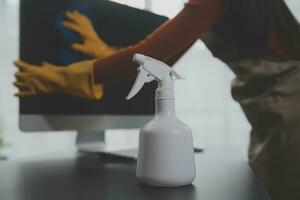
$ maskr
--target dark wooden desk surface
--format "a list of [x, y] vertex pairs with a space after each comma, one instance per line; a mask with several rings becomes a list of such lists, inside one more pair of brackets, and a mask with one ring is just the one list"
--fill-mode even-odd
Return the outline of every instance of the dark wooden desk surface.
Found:
[[197, 172], [197, 178], [192, 185], [179, 188], [156, 188], [140, 185], [136, 179], [135, 172], [136, 162], [132, 160], [123, 160], [112, 158], [101, 158], [97, 155], [80, 155], [71, 157], [52, 159], [46, 158], [41, 160], [29, 161], [16, 161], [0, 162], [0, 200], [120, 200], [178, 200], [269, 200], [268, 196], [257, 183], [256, 179], [248, 165], [246, 160], [237, 152], [233, 149], [208, 149], [204, 153], [196, 154]]

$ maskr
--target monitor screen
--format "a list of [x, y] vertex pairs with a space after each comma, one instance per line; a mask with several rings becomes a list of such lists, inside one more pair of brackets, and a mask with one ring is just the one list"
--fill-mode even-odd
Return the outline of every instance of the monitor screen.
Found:
[[[86, 60], [90, 58], [72, 50], [69, 45], [82, 39], [76, 34], [64, 28], [62, 23], [65, 19], [65, 12], [68, 11], [76, 10], [85, 15], [90, 19], [98, 35], [107, 43], [114, 46], [123, 47], [135, 44], [144, 39], [150, 33], [167, 20], [167, 18], [152, 13], [105, 0], [53, 0], [49, 1], [33, 0], [23, 0], [20, 6], [20, 59], [33, 64], [40, 64], [43, 60], [60, 66], [64, 66], [77, 61]], [[61, 94], [40, 95], [32, 97], [26, 97], [21, 99], [20, 104], [20, 113], [23, 115], [85, 115], [145, 115], [154, 113], [154, 92], [156, 88], [156, 83], [147, 84], [141, 92], [136, 97], [129, 101], [124, 100], [133, 85], [134, 79], [125, 81], [104, 85], [104, 95], [102, 99], [97, 101]]]

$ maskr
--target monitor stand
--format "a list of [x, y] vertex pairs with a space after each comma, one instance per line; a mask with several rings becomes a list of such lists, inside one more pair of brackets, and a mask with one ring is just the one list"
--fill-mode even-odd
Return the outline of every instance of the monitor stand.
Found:
[[105, 135], [105, 131], [103, 130], [101, 131], [78, 131], [76, 139], [76, 144], [78, 152], [83, 153], [88, 153], [99, 154], [103, 155], [116, 156], [133, 159], [137, 159], [137, 154], [138, 152], [136, 148], [131, 148], [119, 146], [115, 146], [109, 145], [106, 142]]

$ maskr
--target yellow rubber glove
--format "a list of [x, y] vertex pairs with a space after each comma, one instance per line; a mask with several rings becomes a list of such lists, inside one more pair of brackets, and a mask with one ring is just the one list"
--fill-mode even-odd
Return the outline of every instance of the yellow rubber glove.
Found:
[[43, 93], [45, 94], [50, 93], [62, 93], [90, 99], [100, 99], [103, 95], [103, 84], [94, 84], [93, 67], [95, 60], [91, 60], [87, 61], [77, 62], [76, 63], [69, 65], [65, 67], [60, 67], [44, 62], [39, 66], [34, 65], [21, 61], [16, 61], [14, 64], [21, 70], [15, 74], [17, 81], [13, 84], [19, 88], [19, 92], [14, 95], [18, 97], [33, 96]]
[[73, 11], [71, 12], [66, 12], [66, 17], [69, 19], [63, 23], [64, 27], [73, 31], [77, 33], [82, 37], [83, 43], [75, 43], [71, 45], [71, 48], [93, 58], [103, 58], [111, 55], [115, 53], [119, 50], [119, 48], [115, 48], [108, 45], [99, 37], [94, 29], [92, 24], [88, 17], [79, 13], [78, 11]]

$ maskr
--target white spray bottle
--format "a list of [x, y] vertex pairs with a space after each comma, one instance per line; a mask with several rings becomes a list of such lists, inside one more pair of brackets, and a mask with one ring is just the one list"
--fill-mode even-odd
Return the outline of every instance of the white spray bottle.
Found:
[[139, 142], [139, 148], [137, 164], [137, 176], [140, 181], [145, 184], [155, 186], [173, 187], [187, 185], [193, 182], [196, 175], [194, 155], [192, 135], [191, 129], [177, 118], [175, 111], [175, 98], [173, 85], [173, 81], [177, 79], [182, 79], [174, 70], [164, 63], [149, 57], [138, 54], [136, 54], [133, 60], [140, 65], [137, 78], [129, 94], [126, 99], [128, 100], [137, 94], [142, 88], [144, 84], [155, 80], [158, 81], [158, 87], [155, 94], [156, 108], [155, 115], [153, 119], [143, 127], [140, 129]]

